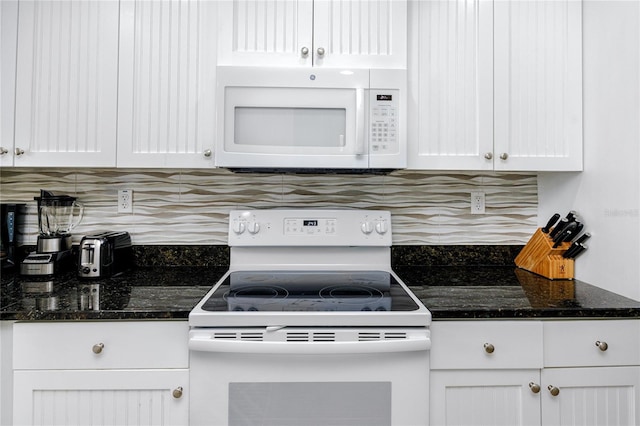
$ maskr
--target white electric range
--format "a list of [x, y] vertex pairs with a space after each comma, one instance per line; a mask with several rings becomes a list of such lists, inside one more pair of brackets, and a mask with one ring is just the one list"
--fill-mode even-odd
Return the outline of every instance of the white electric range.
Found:
[[391, 269], [390, 250], [392, 239], [390, 212], [371, 210], [273, 210], [232, 210], [229, 222], [230, 269], [190, 313], [190, 424], [215, 425], [328, 425], [415, 425], [428, 423], [428, 360], [430, 345], [430, 313]]

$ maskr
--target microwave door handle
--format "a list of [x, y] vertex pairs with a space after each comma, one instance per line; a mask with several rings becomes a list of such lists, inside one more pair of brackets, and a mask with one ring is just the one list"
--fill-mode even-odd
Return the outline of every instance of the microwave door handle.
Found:
[[295, 354], [312, 355], [321, 354], [325, 355], [336, 354], [394, 353], [420, 351], [426, 351], [430, 349], [431, 343], [429, 336], [422, 336], [403, 340], [389, 340], [342, 342], [275, 342], [215, 339], [192, 337], [189, 341], [189, 349], [195, 351], [255, 354]]
[[365, 155], [365, 136], [366, 132], [365, 125], [365, 116], [364, 109], [365, 111], [364, 98], [364, 89], [357, 89], [356, 110], [356, 138], [355, 155]]

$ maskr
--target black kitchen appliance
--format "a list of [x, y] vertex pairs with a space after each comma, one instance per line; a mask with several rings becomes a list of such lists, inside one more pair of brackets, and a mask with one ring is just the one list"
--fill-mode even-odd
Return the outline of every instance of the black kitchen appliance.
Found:
[[128, 232], [123, 231], [119, 232], [107, 231], [85, 236], [81, 240], [78, 253], [78, 278], [107, 278], [118, 274], [130, 269], [133, 263], [133, 255], [130, 236]]
[[20, 263], [18, 247], [20, 240], [19, 226], [22, 226], [23, 220], [23, 215], [25, 204], [16, 204], [2, 203], [0, 208], [1, 212], [0, 220], [1, 224], [0, 253], [1, 265], [2, 269], [8, 269], [13, 268]]
[[39, 234], [37, 240], [37, 251], [29, 254], [20, 265], [20, 275], [37, 276], [49, 276], [69, 269], [73, 264], [73, 259], [71, 255], [72, 240], [70, 231], [78, 225], [82, 218], [84, 209], [83, 205], [77, 202], [75, 197], [67, 195], [57, 195], [50, 191], [40, 190], [40, 197], [33, 197], [37, 201]]

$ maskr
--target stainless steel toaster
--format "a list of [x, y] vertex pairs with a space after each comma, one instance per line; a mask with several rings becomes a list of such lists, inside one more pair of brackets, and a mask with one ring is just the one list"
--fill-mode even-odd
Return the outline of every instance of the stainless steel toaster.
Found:
[[82, 238], [79, 246], [78, 257], [78, 278], [107, 278], [118, 274], [130, 269], [133, 264], [133, 253], [131, 243], [131, 239], [129, 233], [124, 231], [118, 232], [107, 231], [91, 235], [87, 235]]

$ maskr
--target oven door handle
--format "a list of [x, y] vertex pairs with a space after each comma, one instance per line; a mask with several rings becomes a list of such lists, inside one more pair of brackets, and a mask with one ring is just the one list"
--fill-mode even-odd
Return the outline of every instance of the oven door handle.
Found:
[[431, 343], [429, 336], [423, 336], [406, 339], [344, 342], [282, 342], [233, 340], [202, 338], [192, 337], [189, 341], [189, 348], [194, 351], [235, 353], [262, 354], [304, 354], [308, 355], [321, 354], [350, 354], [383, 353], [426, 351], [430, 349]]

